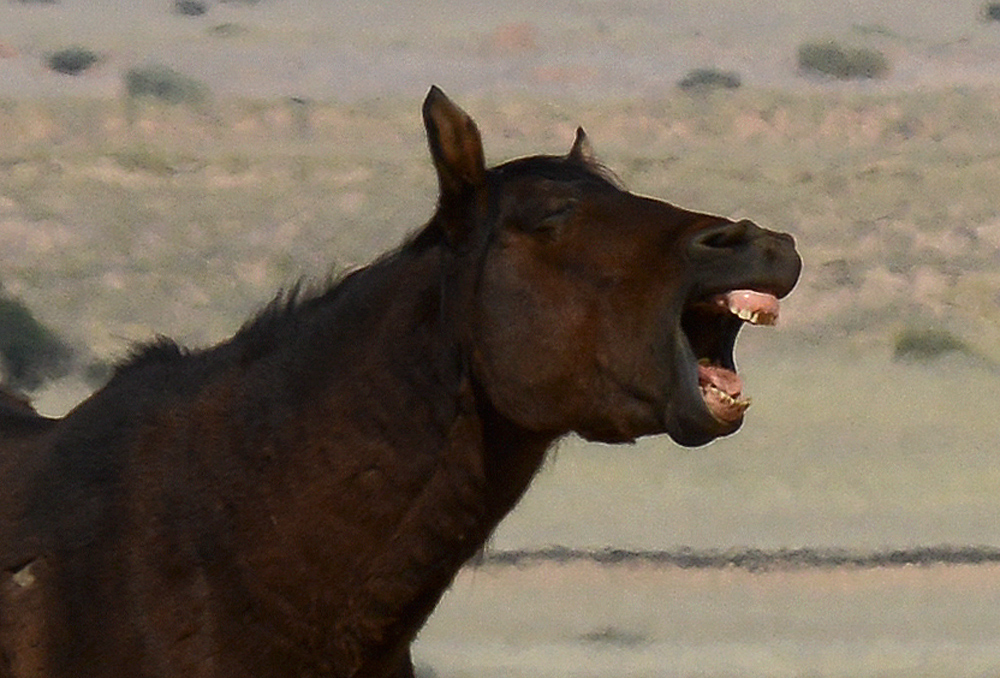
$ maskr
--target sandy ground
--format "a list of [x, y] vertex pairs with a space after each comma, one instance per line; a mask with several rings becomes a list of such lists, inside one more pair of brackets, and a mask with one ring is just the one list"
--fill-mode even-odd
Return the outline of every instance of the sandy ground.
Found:
[[990, 676], [1000, 667], [1000, 566], [950, 566], [788, 571], [758, 574], [735, 569], [710, 570], [578, 564], [544, 565], [521, 569], [491, 567], [463, 572], [420, 638], [415, 651], [418, 664], [427, 664], [442, 676], [663, 677], [684, 676], [835, 677]]

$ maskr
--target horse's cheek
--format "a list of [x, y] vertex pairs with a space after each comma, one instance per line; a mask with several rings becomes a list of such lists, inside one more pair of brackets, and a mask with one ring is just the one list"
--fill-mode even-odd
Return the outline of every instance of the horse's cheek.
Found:
[[[503, 266], [487, 274], [480, 300], [480, 314], [475, 352], [478, 376], [494, 404], [504, 414], [528, 428], [552, 430], [569, 426], [581, 379], [580, 363], [587, 354], [587, 334], [581, 320], [587, 315], [567, 290], [544, 285], [532, 272], [509, 266]], [[526, 283], [534, 277], [534, 284]]]

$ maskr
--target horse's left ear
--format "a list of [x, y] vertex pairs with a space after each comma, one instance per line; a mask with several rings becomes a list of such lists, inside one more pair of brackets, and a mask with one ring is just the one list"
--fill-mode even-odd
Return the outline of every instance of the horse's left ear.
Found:
[[573, 145], [567, 157], [571, 161], [586, 164], [593, 162], [595, 158], [593, 148], [586, 133], [582, 127], [578, 127]]
[[484, 152], [479, 132], [472, 118], [456, 105], [437, 86], [432, 86], [424, 102], [422, 112], [432, 157], [438, 174], [442, 205], [456, 199], [468, 198], [471, 192], [483, 184], [485, 177]]

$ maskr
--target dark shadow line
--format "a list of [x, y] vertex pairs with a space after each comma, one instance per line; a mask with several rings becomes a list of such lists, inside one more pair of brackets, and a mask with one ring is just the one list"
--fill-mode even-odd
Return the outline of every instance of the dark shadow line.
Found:
[[882, 550], [859, 550], [832, 548], [761, 549], [737, 548], [722, 550], [708, 549], [698, 550], [684, 547], [672, 550], [635, 550], [615, 548], [583, 549], [555, 546], [538, 549], [521, 549], [485, 552], [473, 564], [477, 566], [506, 566], [523, 567], [548, 563], [563, 564], [585, 562], [611, 566], [636, 564], [687, 569], [720, 569], [733, 568], [756, 572], [783, 570], [847, 568], [860, 569], [913, 566], [954, 565], [980, 565], [1000, 563], [1000, 548], [988, 546], [969, 546], [938, 545]]

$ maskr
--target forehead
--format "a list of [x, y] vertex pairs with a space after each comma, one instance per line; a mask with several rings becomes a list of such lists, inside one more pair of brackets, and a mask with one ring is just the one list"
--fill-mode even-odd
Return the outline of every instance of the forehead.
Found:
[[558, 200], [568, 195], [587, 202], [589, 219], [584, 222], [601, 229], [605, 236], [602, 241], [607, 245], [612, 235], [619, 240], [623, 238], [637, 248], [649, 248], [651, 239], [673, 249], [678, 240], [728, 220], [714, 215], [686, 210], [668, 202], [631, 193], [611, 170], [596, 162], [584, 161], [567, 156], [538, 155], [508, 161], [487, 171], [492, 183], [492, 200], [511, 200], [530, 209], [553, 199]]

